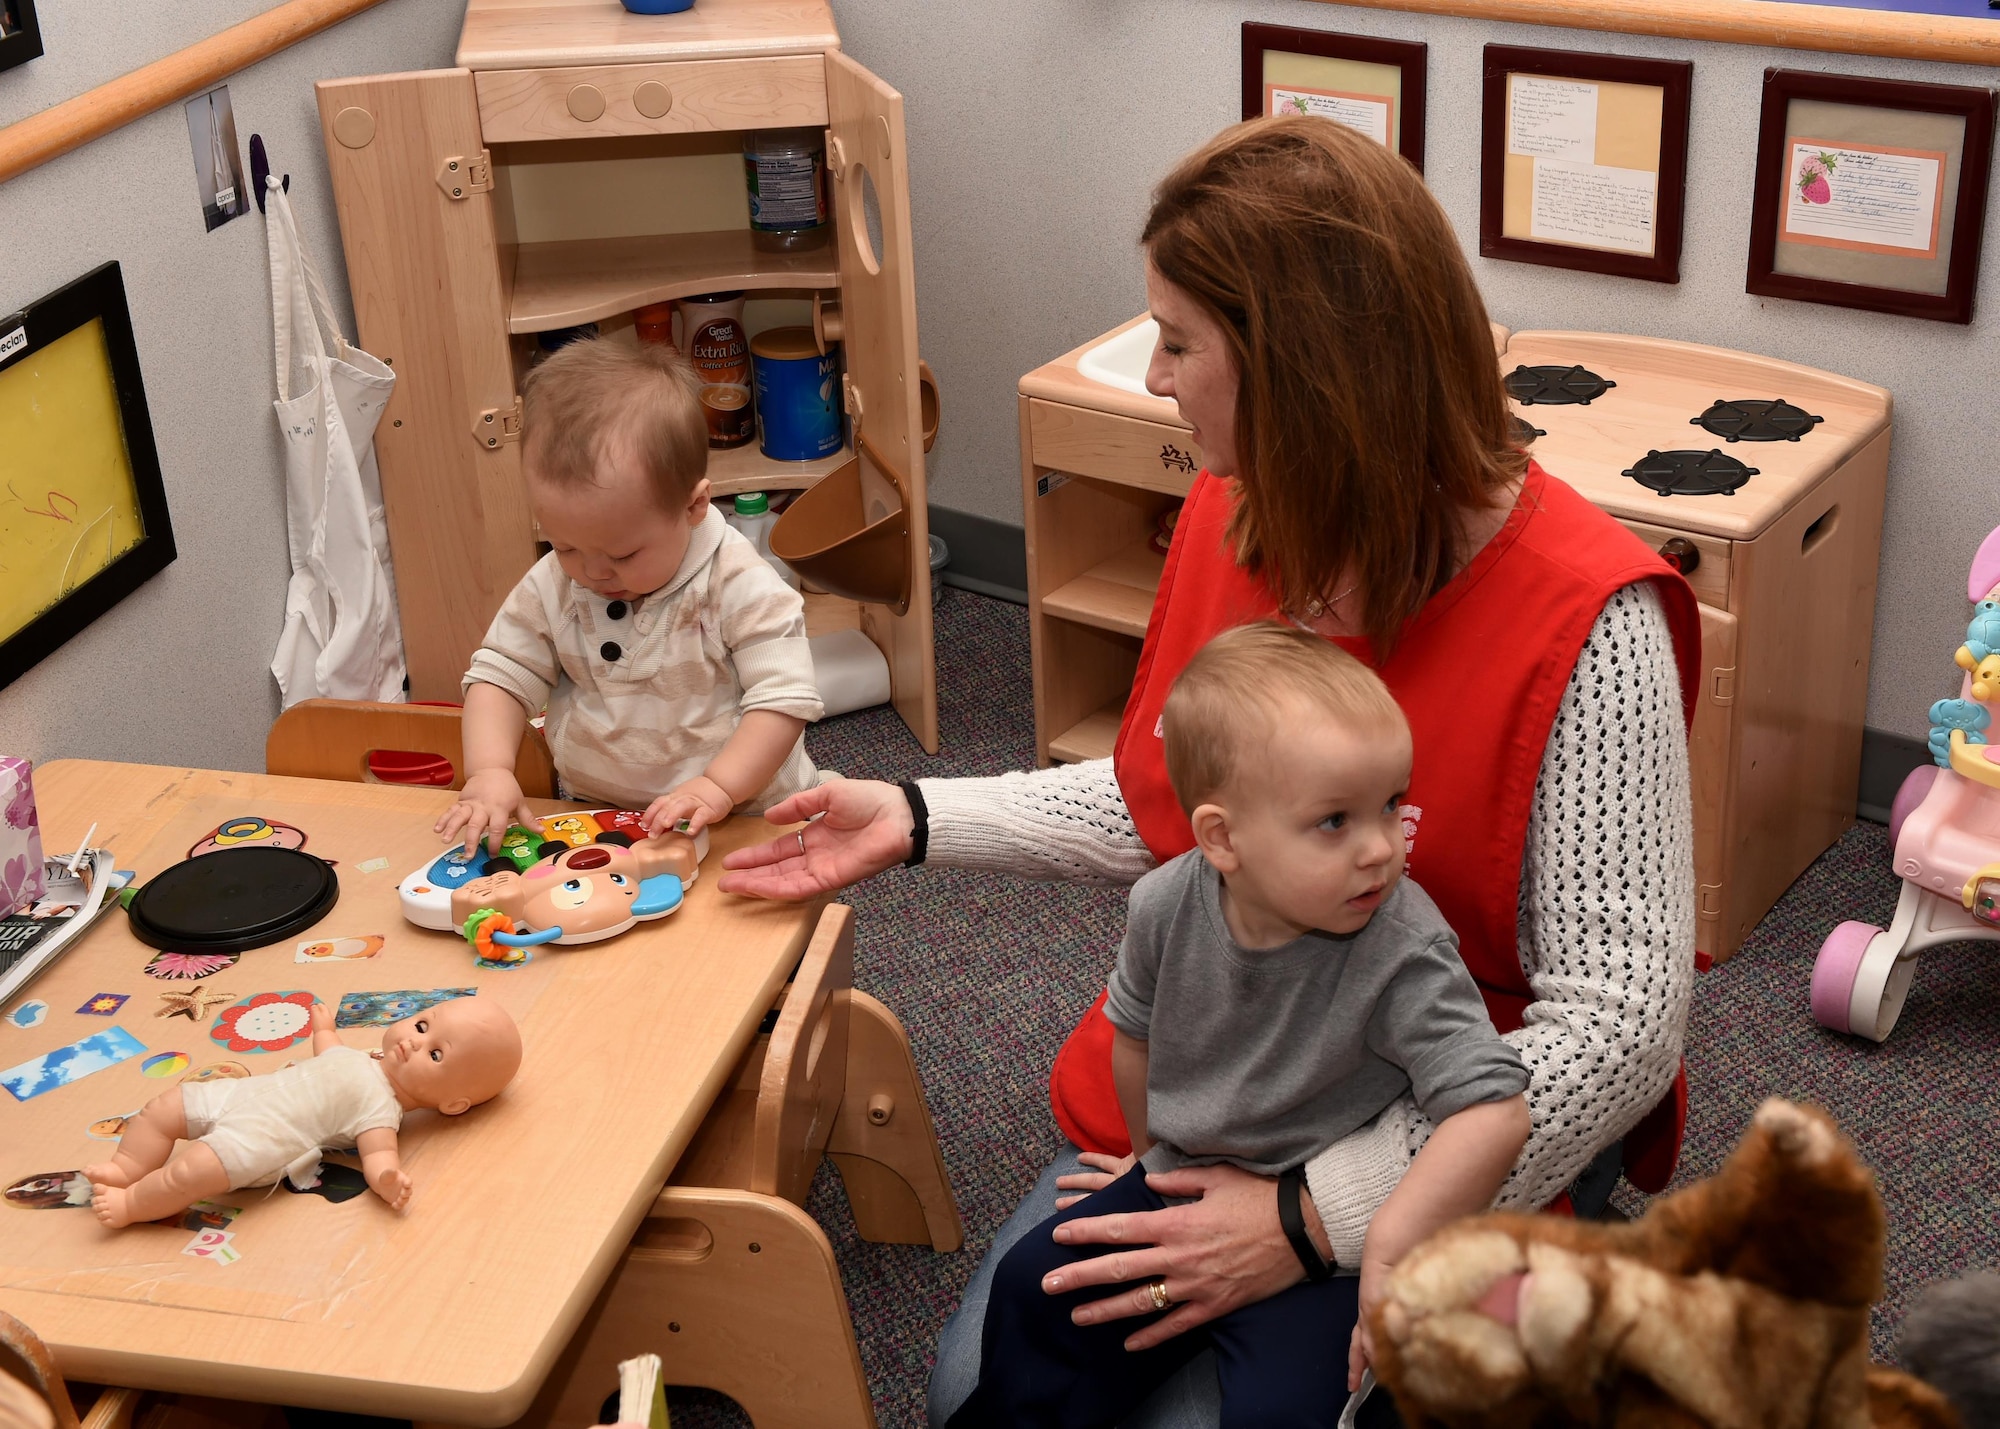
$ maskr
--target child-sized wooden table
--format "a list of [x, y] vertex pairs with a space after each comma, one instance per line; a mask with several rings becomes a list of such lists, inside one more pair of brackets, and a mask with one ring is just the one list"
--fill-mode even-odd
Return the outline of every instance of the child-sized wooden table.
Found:
[[[340, 902], [307, 935], [253, 951], [199, 981], [161, 981], [117, 909], [0, 1012], [45, 1001], [46, 1017], [29, 1029], [0, 1016], [0, 1069], [116, 1027], [143, 1043], [143, 1053], [22, 1102], [0, 1091], [0, 1184], [83, 1166], [114, 1149], [90, 1130], [176, 1085], [182, 1053], [190, 1071], [229, 1060], [264, 1074], [309, 1051], [233, 1052], [209, 1035], [227, 1006], [260, 992], [308, 990], [331, 1004], [350, 991], [473, 987], [514, 1014], [526, 1045], [520, 1076], [501, 1097], [456, 1119], [410, 1113], [399, 1138], [416, 1195], [401, 1215], [367, 1192], [343, 1203], [278, 1187], [234, 1191], [233, 1263], [183, 1255], [192, 1232], [149, 1224], [110, 1232], [86, 1209], [0, 1207], [0, 1306], [37, 1330], [71, 1379], [470, 1425], [590, 1422], [605, 1387], [578, 1374], [634, 1339], [666, 1356], [669, 1381], [711, 1384], [742, 1399], [759, 1422], [873, 1423], [825, 1236], [795, 1206], [823, 1149], [840, 1161], [864, 1234], [955, 1248], [959, 1231], [919, 1088], [887, 1066], [908, 1054], [895, 1020], [845, 984], [853, 953], [850, 909], [730, 899], [714, 889], [723, 852], [769, 836], [762, 820], [736, 819], [715, 830], [702, 875], [678, 912], [600, 945], [539, 950], [518, 970], [478, 969], [462, 938], [409, 925], [398, 913], [396, 884], [441, 849], [432, 827], [449, 791], [64, 760], [34, 771], [46, 847], [70, 850], [88, 827], [143, 884], [225, 821], [248, 815], [296, 827], [339, 870]], [[381, 936], [375, 956], [335, 963], [294, 954], [298, 941]], [[229, 993], [197, 1019], [164, 1015], [163, 993]], [[665, 1184], [676, 1164], [738, 1178], [716, 1192]], [[768, 1346], [727, 1320], [745, 1314], [785, 1333]], [[108, 1017], [79, 1011], [102, 993], [128, 999]], [[799, 977], [773, 1030], [765, 1017], [797, 968]], [[379, 1027], [343, 1031], [354, 1047], [378, 1046]], [[822, 1368], [804, 1368], [799, 1346], [823, 1341]]]

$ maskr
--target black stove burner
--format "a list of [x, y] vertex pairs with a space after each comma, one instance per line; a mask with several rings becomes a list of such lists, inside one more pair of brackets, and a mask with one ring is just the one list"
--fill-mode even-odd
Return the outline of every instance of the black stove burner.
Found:
[[1691, 423], [1731, 442], [1740, 441], [1765, 442], [1783, 440], [1795, 442], [1825, 419], [1782, 400], [1738, 399], [1715, 401], [1701, 416], [1690, 419]]
[[1692, 450], [1652, 451], [1622, 474], [1663, 495], [1731, 494], [1759, 471], [1715, 448], [1705, 452]]
[[1549, 365], [1545, 366], [1519, 366], [1505, 377], [1504, 385], [1510, 397], [1524, 405], [1556, 405], [1587, 404], [1617, 384], [1578, 365], [1566, 367]]
[[1537, 427], [1515, 414], [1510, 414], [1509, 419], [1510, 434], [1517, 445], [1524, 447], [1532, 443], [1535, 439], [1547, 435], [1546, 430]]

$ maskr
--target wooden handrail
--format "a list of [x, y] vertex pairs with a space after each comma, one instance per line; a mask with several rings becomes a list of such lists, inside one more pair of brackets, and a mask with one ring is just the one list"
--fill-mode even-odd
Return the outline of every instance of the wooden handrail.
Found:
[[0, 130], [0, 183], [171, 103], [187, 97], [326, 28], [379, 4], [382, 0], [288, 0], [269, 11]]
[[1889, 12], [1768, 0], [1324, 0], [1336, 4], [1506, 22], [1941, 62], [1992, 66], [2000, 63], [2000, 14], [1993, 19]]

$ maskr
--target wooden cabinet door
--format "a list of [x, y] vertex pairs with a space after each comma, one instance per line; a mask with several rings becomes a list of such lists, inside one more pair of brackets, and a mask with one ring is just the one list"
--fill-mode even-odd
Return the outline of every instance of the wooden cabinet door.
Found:
[[393, 365], [398, 381], [376, 438], [412, 699], [456, 700], [469, 660], [499, 604], [535, 558], [532, 528], [513, 435], [515, 396], [490, 174], [484, 155], [472, 74], [456, 69], [319, 82], [316, 92], [362, 347]]
[[836, 50], [827, 54], [828, 160], [840, 265], [845, 357], [852, 415], [858, 428], [865, 519], [873, 522], [903, 504], [908, 514], [911, 597], [901, 617], [880, 606], [863, 607], [863, 628], [890, 660], [895, 706], [927, 752], [936, 752], [938, 742], [912, 242], [902, 99], [899, 93]]

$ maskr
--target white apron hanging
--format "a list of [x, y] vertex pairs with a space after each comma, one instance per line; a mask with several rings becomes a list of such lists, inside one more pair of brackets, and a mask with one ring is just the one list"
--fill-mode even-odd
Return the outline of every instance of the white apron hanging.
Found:
[[274, 404], [286, 452], [288, 542], [293, 573], [288, 587], [284, 625], [271, 668], [286, 707], [311, 697], [399, 701], [405, 697], [405, 670], [373, 435], [396, 378], [389, 366], [344, 340], [320, 278], [302, 248], [292, 209], [279, 181], [267, 179], [267, 232], [273, 305], [278, 401]]

